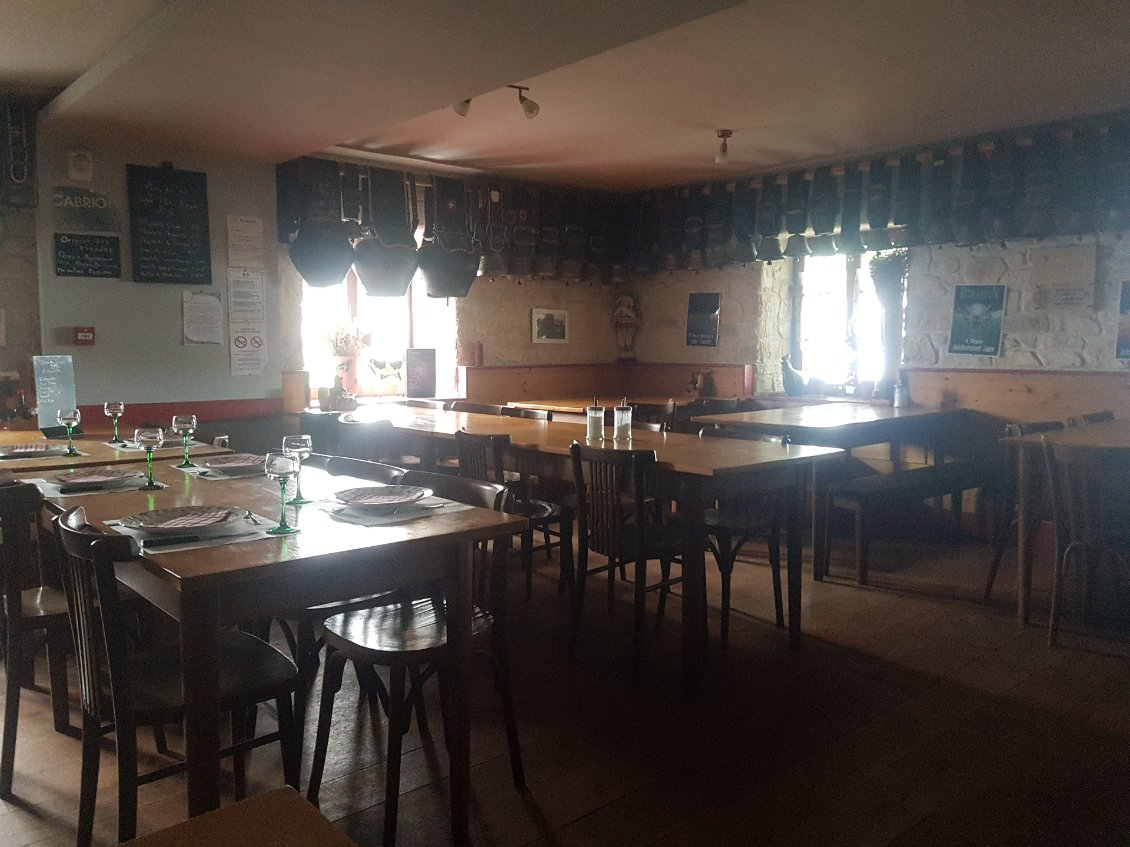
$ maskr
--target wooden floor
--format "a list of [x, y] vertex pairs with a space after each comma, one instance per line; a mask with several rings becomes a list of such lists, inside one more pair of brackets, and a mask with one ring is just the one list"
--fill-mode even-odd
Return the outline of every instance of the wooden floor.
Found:
[[[1018, 628], [1011, 615], [1013, 567], [1008, 559], [991, 605], [979, 602], [988, 552], [982, 546], [926, 544], [905, 540], [875, 543], [872, 587], [856, 587], [851, 578], [848, 543], [838, 546], [831, 580], [819, 584], [805, 578], [804, 643], [799, 654], [788, 653], [784, 633], [773, 628], [768, 567], [758, 562], [738, 563], [730, 652], [713, 651], [702, 692], [689, 700], [679, 688], [679, 620], [669, 618], [651, 644], [643, 684], [635, 689], [628, 682], [629, 590], [621, 586], [616, 613], [606, 614], [601, 585], [590, 585], [589, 612], [575, 663], [566, 661], [554, 565], [540, 567], [532, 604], [514, 591], [514, 668], [529, 791], [513, 789], [497, 705], [485, 663], [474, 701], [472, 834], [476, 845], [561, 847], [604, 845], [1130, 845], [1130, 653], [1125, 644], [1075, 633], [1049, 653], [1042, 627]], [[79, 742], [52, 732], [46, 695], [25, 693], [15, 780], [19, 801], [0, 805], [0, 846], [71, 845], [77, 804]], [[384, 723], [374, 728], [349, 674], [338, 700], [322, 810], [361, 846], [381, 844]], [[415, 726], [406, 740], [398, 844], [448, 844], [446, 764], [434, 694], [430, 707], [437, 742], [422, 743]], [[139, 828], [143, 833], [170, 824], [184, 815], [183, 782], [175, 778], [142, 788]], [[115, 842], [113, 753], [104, 752], [96, 836], [101, 845]], [[254, 753], [255, 786], [280, 784], [277, 752], [268, 747]], [[1047, 576], [1042, 572], [1036, 586], [1037, 619], [1046, 605]], [[711, 573], [711, 598], [718, 597], [716, 574]]]

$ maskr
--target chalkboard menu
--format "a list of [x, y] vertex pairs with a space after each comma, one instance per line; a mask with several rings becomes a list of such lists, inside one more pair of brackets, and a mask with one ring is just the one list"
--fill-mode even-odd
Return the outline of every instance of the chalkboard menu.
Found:
[[120, 245], [118, 237], [94, 235], [54, 233], [55, 276], [114, 278], [121, 278]]
[[134, 281], [199, 285], [211, 284], [211, 256], [208, 215], [206, 173], [178, 170], [170, 166], [152, 167], [127, 164], [127, 184]]
[[406, 350], [405, 362], [406, 374], [406, 397], [434, 397], [436, 389], [436, 350], [431, 348], [412, 348]]
[[67, 355], [62, 356], [32, 356], [36, 398], [38, 407], [38, 422], [41, 429], [49, 429], [57, 426], [56, 412], [63, 409], [72, 409], [76, 407], [76, 396], [75, 381], [72, 356]]

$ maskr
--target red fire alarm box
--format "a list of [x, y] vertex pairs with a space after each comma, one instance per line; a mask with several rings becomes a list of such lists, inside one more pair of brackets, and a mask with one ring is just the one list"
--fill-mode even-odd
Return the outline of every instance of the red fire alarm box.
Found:
[[72, 327], [72, 340], [74, 345], [94, 345], [96, 335], [94, 327]]

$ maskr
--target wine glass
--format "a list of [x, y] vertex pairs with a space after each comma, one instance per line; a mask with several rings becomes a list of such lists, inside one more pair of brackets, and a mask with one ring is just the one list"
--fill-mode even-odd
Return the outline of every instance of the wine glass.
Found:
[[270, 452], [265, 455], [264, 466], [264, 472], [269, 479], [280, 481], [280, 518], [278, 526], [267, 530], [268, 534], [279, 535], [292, 534], [299, 530], [289, 525], [286, 516], [286, 489], [288, 481], [298, 475], [300, 463], [298, 457], [279, 452]]
[[189, 442], [191, 437], [194, 433], [197, 425], [197, 417], [194, 415], [176, 415], [172, 417], [171, 430], [174, 434], [179, 435], [183, 438], [184, 456], [184, 460], [175, 467], [182, 468], [192, 468], [197, 467], [189, 460]]
[[63, 409], [57, 411], [57, 422], [66, 427], [68, 443], [67, 456], [76, 456], [80, 454], [74, 446], [73, 437], [73, 428], [81, 422], [81, 412], [77, 409]]
[[134, 442], [146, 452], [147, 472], [147, 483], [137, 490], [155, 490], [161, 488], [153, 480], [153, 451], [161, 447], [164, 442], [164, 430], [158, 427], [143, 427], [135, 429]]
[[312, 439], [309, 434], [285, 436], [282, 441], [282, 451], [284, 455], [291, 456], [298, 460], [298, 471], [296, 477], [296, 495], [289, 501], [289, 505], [300, 505], [313, 502], [303, 496], [301, 490], [301, 473], [302, 461], [312, 453]]
[[112, 418], [114, 431], [113, 438], [108, 442], [111, 444], [121, 444], [125, 441], [119, 437], [118, 427], [119, 419], [124, 413], [125, 407], [125, 403], [121, 401], [108, 401], [104, 403], [104, 414]]

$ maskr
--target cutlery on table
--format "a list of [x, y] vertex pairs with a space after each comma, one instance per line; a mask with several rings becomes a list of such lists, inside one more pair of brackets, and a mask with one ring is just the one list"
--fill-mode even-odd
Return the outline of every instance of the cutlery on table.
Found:
[[245, 537], [258, 534], [258, 531], [242, 533], [206, 536], [198, 535], [168, 536], [156, 538], [143, 538], [138, 540], [141, 547], [147, 549], [216, 540], [226, 540]]

